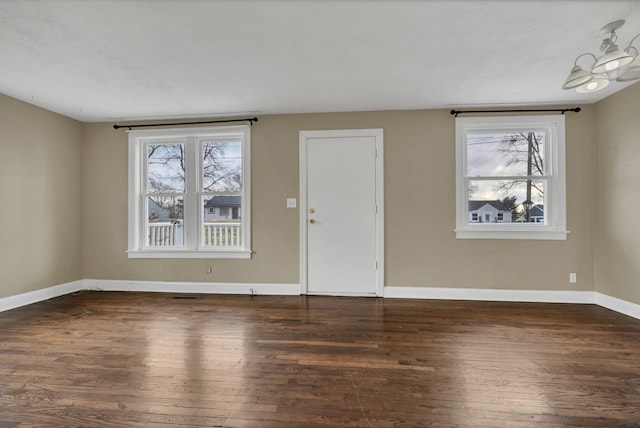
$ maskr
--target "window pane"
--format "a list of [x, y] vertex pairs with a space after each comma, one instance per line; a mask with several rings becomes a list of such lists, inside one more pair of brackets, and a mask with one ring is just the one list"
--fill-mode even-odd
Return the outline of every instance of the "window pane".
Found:
[[240, 192], [242, 189], [242, 141], [237, 140], [235, 141], [207, 141], [202, 144], [202, 163], [203, 167], [202, 192]]
[[185, 148], [184, 144], [149, 144], [147, 147], [147, 193], [160, 193], [185, 192]]
[[544, 132], [532, 131], [530, 132], [520, 132], [468, 133], [466, 141], [467, 159], [467, 176], [473, 177], [484, 176], [488, 177], [495, 176], [544, 176]]
[[[545, 223], [544, 191], [546, 180], [469, 180], [468, 191], [468, 223], [476, 224], [481, 223]], [[529, 193], [531, 203], [529, 209], [526, 202]]]
[[241, 210], [241, 195], [236, 195], [230, 196], [210, 195], [203, 197], [203, 224], [201, 242], [203, 246], [212, 247], [241, 247], [243, 244]]
[[170, 196], [152, 196], [146, 198], [148, 206], [147, 237], [147, 247], [181, 247], [184, 243], [184, 201], [182, 196], [178, 197]]

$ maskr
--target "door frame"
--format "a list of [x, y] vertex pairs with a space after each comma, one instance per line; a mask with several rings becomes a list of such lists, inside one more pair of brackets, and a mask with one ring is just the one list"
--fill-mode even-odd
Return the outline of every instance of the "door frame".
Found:
[[314, 130], [303, 130], [299, 132], [299, 171], [300, 185], [299, 194], [300, 202], [299, 206], [300, 214], [300, 294], [308, 294], [307, 223], [309, 218], [308, 207], [307, 182], [308, 177], [307, 154], [307, 142], [312, 139], [324, 138], [375, 137], [376, 158], [375, 163], [376, 225], [376, 252], [377, 264], [376, 287], [376, 296], [382, 297], [384, 290], [385, 267], [384, 256], [384, 160], [383, 128], [375, 129]]

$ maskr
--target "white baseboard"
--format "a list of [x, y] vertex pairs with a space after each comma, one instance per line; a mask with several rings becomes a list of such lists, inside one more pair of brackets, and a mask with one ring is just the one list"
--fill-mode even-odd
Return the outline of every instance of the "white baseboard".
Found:
[[640, 305], [624, 300], [603, 294], [598, 292], [594, 292], [595, 296], [595, 303], [598, 305], [606, 308], [626, 315], [640, 320]]
[[28, 305], [53, 298], [79, 291], [84, 288], [84, 284], [83, 280], [79, 280], [28, 292], [11, 296], [0, 298], [0, 312], [1, 312]]
[[[82, 290], [125, 291], [184, 293], [223, 294], [286, 295], [300, 295], [300, 284], [242, 283], [210, 283], [112, 280], [86, 279], [71, 282], [0, 299], [0, 312], [24, 306]], [[595, 304], [640, 320], [640, 305], [597, 292], [587, 291], [543, 290], [519, 290], [415, 287], [387, 286], [384, 290], [384, 298], [391, 298], [449, 300], [494, 301], [552, 303]]]
[[419, 287], [385, 286], [384, 291], [384, 298], [391, 298], [454, 300], [493, 301], [526, 302], [549, 303], [567, 303], [590, 304], [596, 303], [594, 293], [590, 291], [540, 290], [485, 289], [461, 288], [441, 288]]
[[96, 289], [106, 291], [126, 291], [149, 292], [186, 293], [219, 294], [294, 295], [300, 295], [300, 284], [294, 284], [250, 283], [216, 283], [194, 282], [172, 282], [150, 281], [109, 280], [91, 279], [84, 279], [85, 289]]

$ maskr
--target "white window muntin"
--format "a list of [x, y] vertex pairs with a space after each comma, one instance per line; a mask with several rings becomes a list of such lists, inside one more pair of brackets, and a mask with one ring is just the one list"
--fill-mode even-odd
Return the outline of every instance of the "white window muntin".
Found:
[[[541, 239], [562, 240], [566, 239], [566, 202], [565, 153], [565, 126], [564, 115], [538, 115], [530, 116], [481, 117], [456, 118], [456, 199], [457, 203], [456, 226], [456, 238], [461, 239]], [[467, 176], [467, 135], [474, 132], [503, 133], [514, 131], [535, 131], [544, 133], [544, 156], [545, 162], [544, 175], [524, 176], [483, 176], [477, 177]], [[468, 206], [468, 196], [469, 182], [474, 181], [521, 179], [524, 177], [545, 182], [543, 198], [545, 207], [545, 223], [499, 223], [495, 224], [471, 223]]]
[[[242, 258], [246, 259], [251, 257], [250, 236], [250, 125], [242, 126], [140, 130], [129, 131], [129, 241], [128, 258]], [[200, 238], [203, 230], [204, 218], [201, 203], [203, 196], [209, 194], [202, 192], [202, 175], [202, 141], [222, 141], [231, 140], [242, 140], [242, 180], [241, 201], [241, 222], [243, 242], [241, 246], [228, 248], [221, 247], [203, 246]], [[146, 151], [149, 144], [175, 144], [185, 143], [186, 174], [183, 211], [184, 223], [184, 247], [149, 247], [146, 243], [146, 222], [148, 218], [148, 207], [145, 207], [147, 171]]]

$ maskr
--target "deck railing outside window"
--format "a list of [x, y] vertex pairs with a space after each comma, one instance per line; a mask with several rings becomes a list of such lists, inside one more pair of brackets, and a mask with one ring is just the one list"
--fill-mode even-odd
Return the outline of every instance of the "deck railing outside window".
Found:
[[[237, 247], [242, 246], [242, 230], [240, 222], [210, 222], [203, 225], [203, 246], [210, 247]], [[150, 247], [179, 247], [183, 245], [184, 233], [183, 225], [180, 223], [164, 222], [148, 223], [148, 240], [147, 245]]]

